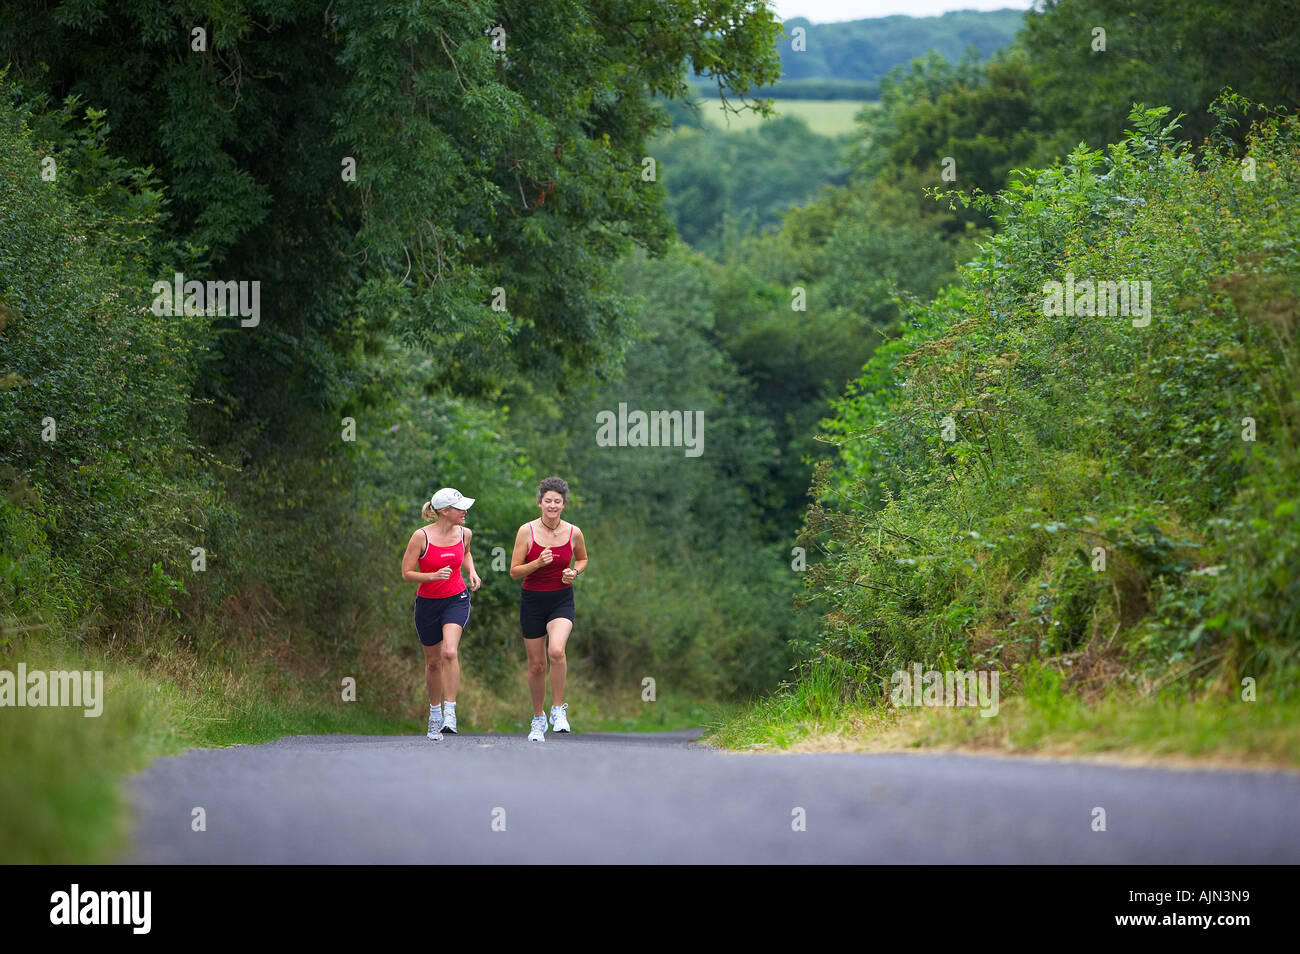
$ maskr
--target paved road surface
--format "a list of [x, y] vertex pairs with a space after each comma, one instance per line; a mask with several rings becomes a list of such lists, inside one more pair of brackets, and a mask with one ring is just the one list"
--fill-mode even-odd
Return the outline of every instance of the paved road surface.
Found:
[[[134, 848], [123, 861], [143, 863], [588, 863], [822, 862], [855, 863], [1300, 863], [1300, 773], [1171, 771], [1090, 764], [922, 754], [755, 755], [720, 752], [692, 743], [698, 731], [660, 734], [575, 734], [530, 744], [521, 736], [461, 734], [436, 745], [420, 737], [298, 736], [263, 745], [201, 750], [159, 759], [130, 782], [136, 824]], [[193, 808], [205, 809], [206, 831], [191, 830]], [[1106, 831], [1092, 830], [1095, 807], [1105, 808]], [[793, 830], [796, 807], [804, 809], [806, 831]]]

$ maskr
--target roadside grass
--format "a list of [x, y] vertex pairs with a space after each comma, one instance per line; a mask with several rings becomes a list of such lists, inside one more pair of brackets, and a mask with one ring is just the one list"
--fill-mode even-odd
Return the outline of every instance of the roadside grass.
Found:
[[341, 732], [367, 734], [417, 730], [414, 720], [391, 718], [358, 705], [325, 706], [315, 685], [289, 691], [269, 685], [256, 667], [237, 675], [212, 669], [204, 678], [183, 687], [148, 668], [99, 654], [79, 655], [70, 648], [29, 639], [0, 647], [0, 667], [14, 673], [19, 659], [31, 670], [103, 670], [103, 711], [99, 717], [86, 717], [81, 708], [3, 708], [0, 715], [0, 864], [78, 864], [111, 862], [125, 848], [129, 822], [122, 784], [127, 776], [160, 755], [173, 754], [190, 747], [265, 742], [288, 734]]
[[1300, 699], [1293, 693], [1274, 698], [1264, 684], [1255, 703], [1209, 694], [1194, 699], [1168, 691], [1149, 695], [1117, 688], [1099, 698], [1086, 700], [1062, 690], [1062, 679], [1047, 668], [1026, 673], [1022, 693], [1002, 699], [996, 717], [982, 717], [978, 708], [898, 708], [883, 702], [845, 702], [840, 698], [838, 685], [825, 670], [816, 670], [799, 685], [758, 701], [713, 725], [702, 741], [720, 747], [741, 750], [834, 751], [893, 751], [921, 749], [1065, 757], [1105, 757], [1123, 761], [1250, 768], [1300, 768]]
[[736, 708], [711, 723], [702, 741], [719, 747], [739, 749], [768, 747], [786, 749], [815, 738], [841, 734], [849, 729], [853, 717], [874, 711], [871, 707], [853, 706], [843, 700], [835, 670], [827, 665], [810, 668], [802, 678], [770, 695]]

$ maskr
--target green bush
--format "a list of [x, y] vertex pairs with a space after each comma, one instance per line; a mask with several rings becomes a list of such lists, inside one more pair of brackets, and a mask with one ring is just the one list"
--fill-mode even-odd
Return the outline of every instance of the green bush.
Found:
[[[137, 605], [168, 605], [182, 587], [172, 576], [188, 562], [195, 518], [206, 500], [205, 480], [195, 474], [197, 453], [185, 431], [190, 387], [208, 335], [208, 316], [159, 317], [151, 313], [155, 223], [161, 213], [161, 199], [146, 171], [126, 168], [107, 154], [103, 114], [86, 109], [86, 123], [58, 148], [38, 140], [29, 126], [30, 110], [14, 103], [11, 88], [0, 84], [0, 414], [0, 468], [12, 506], [25, 512], [5, 517], [27, 528], [4, 541], [6, 565], [39, 574], [52, 602], [121, 616]], [[61, 111], [40, 117], [46, 129], [71, 121], [77, 103], [70, 101]], [[11, 591], [12, 612], [35, 609], [31, 597]]]
[[[821, 541], [832, 556], [809, 576], [813, 594], [831, 607], [817, 654], [847, 661], [856, 680], [869, 683], [912, 661], [1016, 665], [1023, 660], [1073, 652], [1113, 652], [1129, 657], [1132, 679], [1183, 676], [1228, 682], [1294, 667], [1300, 635], [1299, 551], [1296, 370], [1298, 178], [1295, 120], [1277, 117], [1254, 127], [1246, 140], [1257, 178], [1243, 174], [1242, 156], [1216, 145], [1190, 154], [1164, 109], [1137, 108], [1127, 138], [1103, 151], [1079, 149], [1059, 168], [1023, 172], [996, 198], [974, 200], [1002, 226], [956, 284], [913, 312], [898, 338], [879, 349], [825, 426], [839, 446], [839, 463], [822, 471], [804, 538]], [[1053, 314], [1043, 305], [1048, 281], [1064, 281], [1067, 271], [1077, 280], [1150, 280], [1154, 302], [1148, 327], [1133, 326], [1131, 317]], [[1231, 96], [1215, 108], [1231, 124]]]

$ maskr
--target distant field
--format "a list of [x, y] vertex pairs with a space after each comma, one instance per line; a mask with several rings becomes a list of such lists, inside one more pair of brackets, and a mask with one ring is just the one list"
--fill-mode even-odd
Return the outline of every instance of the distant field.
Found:
[[[854, 117], [864, 106], [874, 108], [879, 104], [875, 102], [848, 100], [776, 100], [773, 105], [778, 114], [798, 116], [804, 120], [815, 133], [833, 136], [852, 132]], [[706, 99], [701, 107], [701, 116], [718, 126], [732, 131], [742, 131], [754, 128], [763, 121], [753, 110], [744, 110], [740, 114], [724, 113], [720, 100]]]

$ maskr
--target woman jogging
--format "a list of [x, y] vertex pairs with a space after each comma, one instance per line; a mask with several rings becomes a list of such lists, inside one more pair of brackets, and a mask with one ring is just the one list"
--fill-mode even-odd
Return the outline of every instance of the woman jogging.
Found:
[[[415, 531], [408, 542], [402, 561], [402, 579], [419, 583], [414, 608], [415, 628], [424, 650], [426, 683], [430, 707], [427, 739], [440, 742], [442, 731], [457, 732], [455, 700], [459, 684], [458, 644], [470, 614], [470, 593], [481, 586], [470, 551], [472, 533], [464, 524], [467, 510], [476, 502], [452, 488], [442, 488], [424, 505], [421, 516], [433, 522]], [[462, 575], [462, 566], [470, 574], [468, 591]]]
[[522, 579], [520, 619], [529, 665], [528, 682], [534, 713], [528, 740], [543, 742], [548, 723], [543, 708], [547, 663], [549, 658], [552, 695], [551, 728], [557, 732], [570, 732], [563, 695], [567, 668], [565, 647], [574, 622], [573, 582], [585, 569], [588, 562], [584, 538], [580, 529], [562, 520], [562, 513], [569, 499], [569, 485], [560, 477], [548, 477], [540, 483], [537, 496], [540, 517], [518, 528], [509, 574], [512, 579]]

